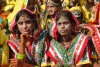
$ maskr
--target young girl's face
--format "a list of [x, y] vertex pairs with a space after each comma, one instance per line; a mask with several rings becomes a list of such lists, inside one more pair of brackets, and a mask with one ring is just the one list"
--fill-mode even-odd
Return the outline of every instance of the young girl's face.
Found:
[[24, 15], [20, 17], [17, 23], [18, 29], [20, 33], [21, 31], [21, 34], [28, 34], [28, 35], [32, 34], [33, 28], [34, 27], [32, 19], [31, 19], [26, 15]]
[[58, 21], [57, 22], [57, 27], [58, 33], [62, 36], [64, 36], [69, 35], [72, 29], [72, 25], [70, 21], [67, 17], [62, 17], [64, 16], [60, 17]]
[[47, 11], [49, 15], [54, 15], [57, 11], [57, 6], [50, 2], [47, 2]]

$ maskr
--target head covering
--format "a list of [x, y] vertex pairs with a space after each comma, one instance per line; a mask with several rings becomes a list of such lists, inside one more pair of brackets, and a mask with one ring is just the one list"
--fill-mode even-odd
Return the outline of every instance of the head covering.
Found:
[[47, 4], [49, 2], [55, 5], [61, 5], [62, 3], [62, 1], [60, 0], [47, 0]]
[[99, 24], [100, 26], [100, 3], [99, 1], [96, 5], [95, 13], [94, 20], [93, 22], [90, 22], [90, 24]]
[[95, 22], [99, 24], [100, 24], [100, 1], [97, 5], [96, 17]]
[[36, 26], [36, 30], [38, 30], [35, 36], [37, 37], [37, 36], [40, 32], [40, 26], [38, 22], [37, 21], [36, 15], [34, 13], [27, 9], [23, 9], [21, 10], [17, 13], [15, 18], [12, 24], [11, 25], [10, 30], [15, 34], [19, 34], [14, 31], [18, 31], [16, 29], [17, 22], [22, 15], [24, 11], [25, 13], [23, 14], [27, 13], [28, 14], [30, 19], [33, 19], [31, 20], [35, 23], [33, 24], [36, 24], [35, 28]]
[[74, 32], [76, 32], [76, 29], [79, 24], [78, 20], [76, 18], [70, 11], [66, 10], [61, 10], [63, 11], [60, 11], [56, 14], [55, 19], [55, 23], [53, 25], [53, 30], [52, 28], [53, 32], [53, 36], [56, 40], [57, 38], [57, 30], [56, 26], [57, 18], [61, 16], [60, 14], [63, 12], [65, 12], [68, 16], [70, 19], [68, 20], [72, 20], [72, 24], [74, 21], [75, 27]]

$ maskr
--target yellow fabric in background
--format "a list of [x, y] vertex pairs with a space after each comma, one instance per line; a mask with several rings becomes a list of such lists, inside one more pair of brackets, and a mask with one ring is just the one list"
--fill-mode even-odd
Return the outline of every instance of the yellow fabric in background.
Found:
[[26, 6], [27, 4], [27, 2], [25, 3], [26, 0], [16, 0], [15, 6], [12, 13], [9, 14], [7, 18], [10, 26], [13, 21], [15, 16], [18, 12], [19, 11], [22, 9], [23, 5]]
[[75, 6], [69, 9], [69, 10], [73, 12], [76, 11], [81, 11], [81, 7], [79, 6]]
[[14, 8], [16, 0], [6, 0], [6, 4], [7, 4], [4, 9], [4, 11], [8, 11]]
[[[2, 55], [2, 64], [8, 64], [9, 62], [9, 49], [6, 41], [8, 40], [6, 40], [3, 46]], [[7, 39], [8, 39], [8, 38], [7, 37]]]
[[46, 4], [44, 4], [40, 6], [42, 10], [45, 10], [46, 6]]
[[64, 0], [64, 3], [65, 1], [68, 6], [70, 3], [70, 1], [68, 0]]
[[2, 61], [1, 65], [6, 64], [8, 64], [9, 60], [9, 49], [7, 44], [8, 38], [9, 37], [5, 34], [5, 30], [0, 30], [0, 45], [4, 46], [2, 48]]
[[6, 39], [5, 32], [5, 30], [0, 30], [0, 45], [3, 45]]
[[80, 4], [85, 6], [87, 4], [87, 0], [79, 0]]

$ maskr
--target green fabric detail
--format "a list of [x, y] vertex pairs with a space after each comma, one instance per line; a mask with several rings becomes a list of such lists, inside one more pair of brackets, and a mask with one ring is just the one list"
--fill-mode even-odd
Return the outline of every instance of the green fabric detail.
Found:
[[45, 53], [44, 53], [46, 48], [45, 45], [45, 39], [48, 33], [48, 31], [44, 30], [39, 36], [39, 38], [37, 40], [38, 50], [36, 52], [36, 57], [38, 57], [37, 60], [37, 64], [40, 65], [43, 60], [46, 60], [44, 59], [43, 58]]
[[52, 39], [51, 43], [61, 56], [63, 59], [64, 63], [64, 67], [68, 67], [68, 64], [72, 64], [72, 58], [75, 47], [75, 45], [76, 45], [78, 41], [80, 36], [82, 35], [80, 34], [76, 36], [72, 41], [72, 43], [68, 50], [67, 51], [65, 47], [63, 47], [62, 43], [58, 42], [54, 39]]
[[68, 67], [68, 63], [67, 56], [67, 52], [65, 48], [63, 47], [62, 43], [60, 43], [56, 41], [53, 39], [52, 38], [52, 42], [51, 45], [52, 43], [55, 49], [56, 49], [63, 59], [64, 65], [64, 67]]
[[44, 52], [44, 46], [43, 42], [40, 41], [38, 45], [38, 50], [36, 52], [37, 61], [38, 65], [40, 65], [43, 57], [43, 52], [44, 54], [43, 50]]
[[46, 42], [42, 40], [44, 38], [45, 39], [48, 34], [49, 31], [45, 30], [43, 31], [42, 31], [37, 40], [37, 41], [41, 41]]
[[72, 59], [70, 58], [72, 58], [75, 47], [79, 39], [80, 35], [80, 34], [76, 36], [72, 41], [72, 43], [70, 47], [67, 51], [68, 61], [72, 61]]

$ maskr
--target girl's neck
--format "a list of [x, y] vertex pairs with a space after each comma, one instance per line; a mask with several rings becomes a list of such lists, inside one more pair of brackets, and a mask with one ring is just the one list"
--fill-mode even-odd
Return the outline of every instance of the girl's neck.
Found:
[[62, 44], [67, 50], [69, 48], [72, 42], [72, 38], [73, 40], [72, 36], [63, 36], [62, 39]]
[[63, 42], [70, 42], [72, 40], [72, 36], [70, 35], [68, 36], [63, 36], [62, 39]]

